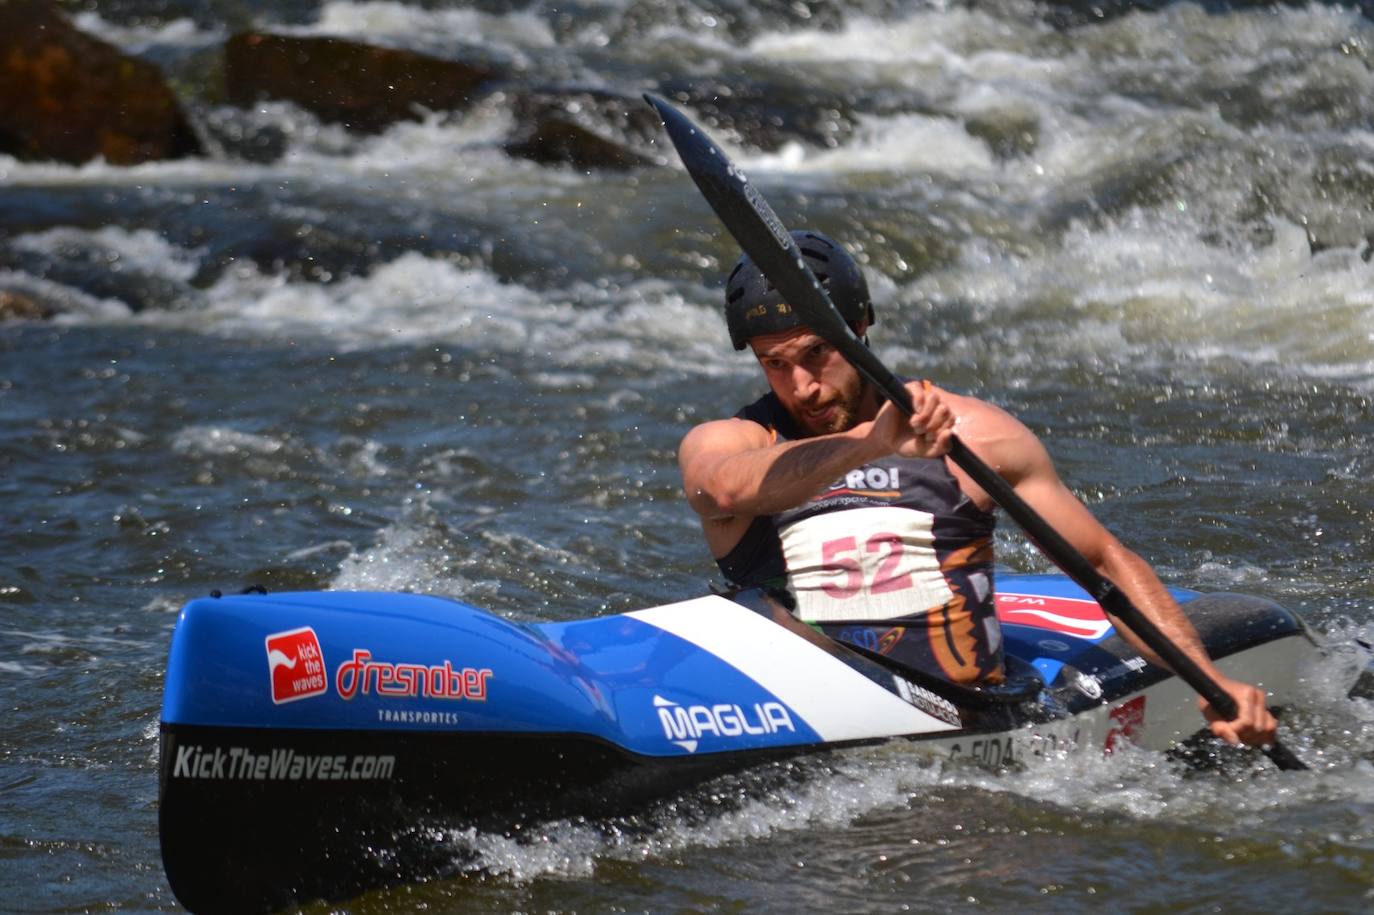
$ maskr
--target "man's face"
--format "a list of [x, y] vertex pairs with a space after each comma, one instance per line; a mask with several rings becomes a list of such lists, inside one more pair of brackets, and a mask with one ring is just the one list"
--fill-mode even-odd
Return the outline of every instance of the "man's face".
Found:
[[856, 371], [833, 346], [804, 326], [786, 331], [752, 337], [749, 342], [773, 391], [806, 435], [819, 435], [848, 430], [858, 422], [866, 386]]

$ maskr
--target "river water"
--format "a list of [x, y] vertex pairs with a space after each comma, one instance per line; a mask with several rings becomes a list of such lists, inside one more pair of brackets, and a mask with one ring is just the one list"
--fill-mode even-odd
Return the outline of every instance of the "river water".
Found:
[[[1172, 584], [1269, 596], [1297, 611], [1332, 645], [1337, 667], [1363, 664], [1356, 639], [1374, 634], [1374, 407], [1374, 28], [1357, 10], [1321, 4], [1223, 10], [1178, 3], [1106, 18], [1019, 2], [732, 3], [661, 0], [457, 4], [92, 0], [78, 25], [173, 72], [197, 120], [273, 132], [286, 155], [256, 165], [228, 154], [131, 168], [0, 163], [0, 286], [57, 308], [53, 320], [0, 326], [0, 911], [176, 911], [156, 848], [157, 730], [165, 656], [179, 605], [214, 588], [386, 588], [450, 594], [515, 619], [560, 620], [642, 607], [703, 592], [716, 574], [679, 492], [673, 452], [684, 430], [756, 396], [758, 369], [730, 349], [716, 306], [735, 250], [677, 165], [623, 172], [539, 166], [502, 152], [513, 122], [500, 100], [358, 138], [280, 103], [241, 113], [213, 104], [197, 78], [230, 31], [250, 25], [501, 59], [526, 83], [599, 87], [629, 94], [687, 84], [761, 87], [796, 106], [835, 106], [832, 130], [763, 150], [726, 131], [719, 138], [790, 225], [822, 228], [863, 253], [880, 312], [873, 344], [890, 366], [1005, 405], [1043, 437], [1069, 484]], [[1192, 776], [1147, 752], [1055, 759], [1006, 773], [917, 764], [892, 747], [846, 753], [795, 779], [786, 771], [716, 786], [630, 821], [555, 823], [531, 839], [451, 830], [455, 872], [443, 880], [371, 894], [337, 911], [972, 911], [1002, 909], [1353, 912], [1374, 906], [1374, 703], [1344, 700], [1331, 670], [1310, 671], [1310, 700], [1284, 733], [1314, 771], [1281, 775], [1261, 765]], [[1047, 567], [1010, 525], [1002, 526], [1000, 561], [1020, 571]]]

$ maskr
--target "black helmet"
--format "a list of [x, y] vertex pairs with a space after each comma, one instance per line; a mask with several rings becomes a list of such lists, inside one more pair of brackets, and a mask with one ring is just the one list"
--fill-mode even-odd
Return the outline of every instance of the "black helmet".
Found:
[[[731, 340], [736, 351], [744, 349], [750, 337], [787, 330], [803, 323], [754, 263], [744, 254], [727, 279], [725, 312]], [[871, 326], [875, 320], [866, 280], [858, 263], [839, 243], [817, 231], [797, 230], [790, 233], [800, 249], [809, 267], [846, 322], [853, 326], [865, 319]]]

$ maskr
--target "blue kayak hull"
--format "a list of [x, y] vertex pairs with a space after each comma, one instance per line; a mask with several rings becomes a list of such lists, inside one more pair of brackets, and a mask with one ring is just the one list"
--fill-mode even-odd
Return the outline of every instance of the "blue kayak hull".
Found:
[[[161, 729], [160, 832], [165, 869], [177, 898], [191, 911], [271, 911], [303, 900], [344, 898], [364, 889], [442, 872], [447, 862], [428, 829], [469, 825], [504, 831], [549, 818], [626, 814], [718, 775], [776, 760], [897, 738], [940, 755], [969, 755], [992, 765], [1012, 764], [1038, 747], [1111, 744], [1118, 739], [1174, 741], [1202, 724], [1185, 692], [1167, 673], [1143, 662], [1078, 588], [1060, 576], [1000, 576], [998, 606], [1012, 681], [998, 690], [967, 690], [886, 665], [877, 645], [832, 643], [802, 627], [782, 625], [761, 595], [713, 596], [597, 619], [533, 624], [508, 621], [461, 602], [422, 595], [336, 592], [249, 594], [193, 601], [182, 611], [170, 651]], [[1275, 604], [1251, 598], [1178, 591], [1215, 658], [1292, 667], [1311, 642], [1298, 620]]]

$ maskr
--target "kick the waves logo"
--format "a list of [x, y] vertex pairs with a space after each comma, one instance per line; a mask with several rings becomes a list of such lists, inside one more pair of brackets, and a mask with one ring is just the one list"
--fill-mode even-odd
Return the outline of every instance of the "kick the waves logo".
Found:
[[682, 705], [655, 694], [653, 701], [665, 738], [691, 753], [696, 752], [702, 738], [708, 735], [720, 738], [738, 738], [745, 735], [769, 735], [785, 730], [796, 733], [796, 728], [786, 707], [775, 701], [755, 703], [747, 711], [737, 704], [721, 703], [710, 705]]
[[273, 748], [258, 749], [236, 746], [177, 745], [171, 773], [172, 778], [208, 780], [305, 781], [389, 780], [394, 777], [396, 762], [395, 755], [361, 754], [318, 754], [302, 753], [292, 748]]
[[281, 704], [322, 694], [327, 691], [328, 682], [325, 672], [325, 663], [317, 635], [310, 626], [269, 635], [265, 640], [273, 704]]

